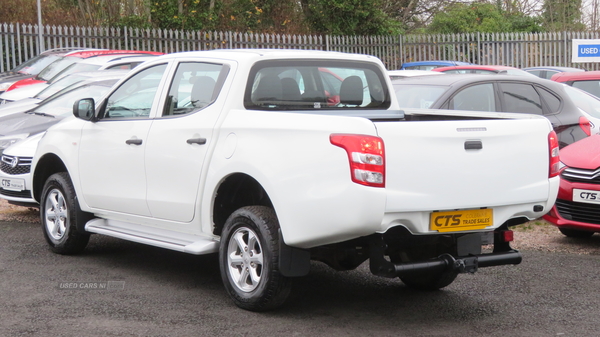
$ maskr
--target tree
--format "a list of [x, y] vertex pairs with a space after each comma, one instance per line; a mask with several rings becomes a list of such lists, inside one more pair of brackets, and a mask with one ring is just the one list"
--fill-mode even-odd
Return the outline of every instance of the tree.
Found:
[[400, 32], [400, 25], [381, 10], [382, 0], [300, 0], [305, 17], [309, 26], [312, 31], [323, 34], [338, 35], [379, 35], [396, 34]]
[[542, 16], [544, 20], [544, 26], [547, 30], [554, 31], [577, 30], [584, 30], [585, 26], [581, 21], [581, 12], [582, 0], [546, 0], [543, 5], [543, 11]]
[[539, 18], [525, 15], [519, 12], [513, 13], [505, 11], [499, 4], [483, 3], [474, 3], [468, 4], [458, 3], [454, 3], [444, 9], [436, 14], [428, 28], [428, 32], [439, 33], [462, 33], [485, 32], [535, 32], [543, 30], [540, 25]]

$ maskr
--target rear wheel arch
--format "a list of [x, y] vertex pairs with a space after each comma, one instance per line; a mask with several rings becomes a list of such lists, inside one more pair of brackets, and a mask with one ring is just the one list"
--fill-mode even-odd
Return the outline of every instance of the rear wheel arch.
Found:
[[266, 191], [258, 181], [249, 175], [241, 173], [234, 173], [223, 179], [216, 190], [212, 208], [212, 216], [214, 225], [213, 234], [220, 236], [224, 225], [229, 216], [234, 212], [239, 209], [246, 206], [266, 206], [274, 209], [273, 205]]
[[62, 160], [55, 154], [44, 154], [39, 160], [35, 168], [32, 179], [33, 195], [36, 201], [41, 202], [42, 195], [43, 189], [47, 179], [52, 175], [59, 172], [67, 172], [66, 166]]

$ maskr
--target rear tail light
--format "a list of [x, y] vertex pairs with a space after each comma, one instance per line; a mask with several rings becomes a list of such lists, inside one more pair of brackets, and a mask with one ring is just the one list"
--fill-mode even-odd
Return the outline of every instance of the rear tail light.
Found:
[[579, 124], [581, 128], [587, 136], [591, 136], [591, 124], [589, 120], [585, 117], [584, 116], [580, 116], [579, 119]]
[[382, 139], [378, 137], [365, 135], [345, 134], [332, 134], [329, 141], [334, 145], [338, 146], [346, 150], [350, 166], [352, 181], [362, 185], [376, 187], [385, 187], [385, 157], [384, 144]]
[[559, 146], [558, 139], [555, 131], [551, 131], [548, 136], [549, 148], [549, 178], [557, 176], [560, 172], [560, 167]]

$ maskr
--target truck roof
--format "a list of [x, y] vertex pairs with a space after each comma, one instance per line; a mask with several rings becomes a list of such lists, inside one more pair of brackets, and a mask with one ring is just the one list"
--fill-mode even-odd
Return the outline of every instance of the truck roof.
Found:
[[182, 52], [163, 55], [157, 59], [174, 58], [197, 57], [207, 57], [236, 60], [261, 59], [309, 59], [313, 58], [330, 59], [355, 60], [373, 61], [376, 60], [380, 62], [378, 58], [371, 55], [346, 53], [330, 51], [308, 50], [284, 49], [217, 49], [217, 50]]

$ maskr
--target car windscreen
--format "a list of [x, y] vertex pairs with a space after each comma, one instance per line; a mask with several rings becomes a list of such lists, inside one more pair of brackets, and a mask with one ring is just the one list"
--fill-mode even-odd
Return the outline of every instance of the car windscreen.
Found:
[[311, 113], [336, 114], [335, 111], [347, 110], [385, 110], [390, 107], [391, 101], [388, 93], [385, 75], [377, 66], [371, 63], [339, 60], [275, 60], [259, 62], [252, 68], [246, 89], [244, 104], [247, 109], [256, 110], [284, 111], [289, 110], [300, 110]]
[[106, 94], [111, 87], [118, 80], [107, 80], [94, 84], [81, 86], [63, 94], [55, 97], [54, 99], [48, 100], [41, 104], [30, 112], [32, 113], [50, 115], [58, 117], [63, 117], [72, 114], [74, 104], [76, 100], [84, 98], [93, 98], [96, 102], [105, 94]]
[[72, 74], [74, 75], [66, 76], [55, 82], [51, 84], [43, 90], [34, 96], [34, 98], [42, 99], [42, 100], [47, 98], [60, 91], [63, 89], [68, 87], [85, 79], [89, 78], [89, 76], [79, 76], [76, 74]]
[[600, 99], [581, 90], [565, 85], [564, 88], [569, 97], [572, 99], [576, 106], [591, 116], [596, 118], [600, 118]]
[[53, 83], [59, 80], [68, 75], [77, 73], [82, 72], [86, 72], [95, 71], [99, 69], [101, 65], [75, 62], [64, 69], [47, 80], [49, 84]]
[[17, 72], [25, 74], [34, 75], [38, 74], [51, 63], [59, 59], [61, 57], [58, 55], [46, 55], [42, 54], [35, 57], [21, 64], [12, 70], [13, 72]]
[[400, 108], [410, 108], [429, 109], [436, 100], [438, 100], [441, 95], [448, 90], [448, 86], [429, 85], [394, 83], [393, 85]]
[[35, 78], [39, 80], [47, 81], [66, 68], [80, 59], [76, 57], [63, 57], [50, 64], [39, 73]]

